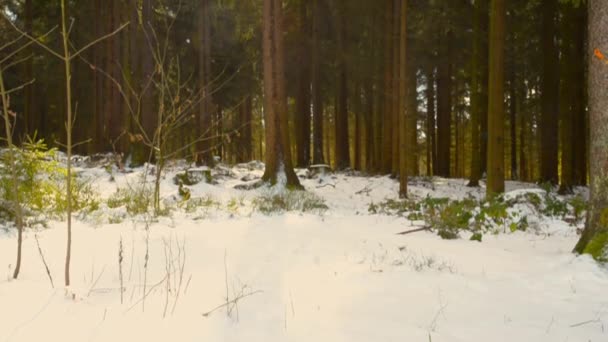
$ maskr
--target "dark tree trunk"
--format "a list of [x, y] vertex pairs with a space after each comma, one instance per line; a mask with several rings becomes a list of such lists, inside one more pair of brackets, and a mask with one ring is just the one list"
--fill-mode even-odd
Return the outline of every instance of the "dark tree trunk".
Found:
[[263, 51], [264, 59], [264, 89], [266, 133], [266, 167], [262, 180], [274, 184], [284, 181], [286, 186], [300, 188], [299, 180], [294, 171], [289, 148], [290, 144], [287, 116], [287, 101], [285, 89], [283, 30], [282, 0], [264, 0]]
[[400, 198], [407, 198], [408, 172], [410, 168], [407, 161], [411, 161], [408, 155], [414, 153], [414, 146], [410, 145], [411, 141], [408, 141], [408, 132], [410, 128], [411, 121], [410, 117], [416, 115], [408, 105], [408, 92], [416, 89], [408, 89], [409, 83], [408, 65], [407, 50], [407, 0], [400, 0], [401, 4], [397, 7], [400, 9], [399, 21], [400, 25], [399, 40], [399, 67], [398, 90], [399, 88], [398, 99], [398, 132], [399, 170], [399, 179], [400, 183], [399, 194]]
[[445, 46], [442, 57], [440, 57], [441, 62], [438, 67], [437, 86], [438, 111], [437, 122], [437, 168], [435, 172], [438, 176], [446, 177], [450, 177], [450, 158], [452, 115], [452, 66], [451, 49], [452, 32], [449, 31], [442, 36], [442, 41], [441, 46]]
[[[418, 91], [417, 68], [414, 59], [412, 58], [412, 54], [406, 56], [406, 62], [407, 75], [406, 80], [407, 84], [406, 89], [406, 126], [407, 130], [406, 134], [407, 142], [407, 161], [408, 175], [414, 177], [419, 175], [418, 156], [419, 158], [418, 139], [418, 130], [417, 126], [418, 120]], [[408, 1], [404, 1], [404, 7], [407, 2]], [[403, 12], [402, 16], [406, 14]]]
[[510, 159], [511, 175], [511, 179], [514, 180], [518, 179], [517, 170], [517, 93], [515, 80], [516, 76], [515, 66], [512, 67], [510, 71], [509, 90], [509, 103], [510, 125]]
[[[153, 0], [142, 0], [142, 6], [141, 19], [143, 39], [139, 40], [141, 56], [140, 62], [141, 64], [142, 78], [146, 84], [154, 75], [154, 64], [150, 50], [149, 41], [153, 35], [154, 20], [153, 15]], [[141, 109], [140, 118], [142, 126], [149, 139], [153, 138], [156, 127], [158, 121], [154, 103], [154, 92], [151, 86], [144, 90], [141, 100]], [[149, 158], [153, 160], [153, 153], [149, 151]]]
[[[36, 126], [37, 121], [35, 117], [34, 104], [34, 86], [28, 86], [24, 88], [24, 102], [23, 121], [21, 131], [29, 135], [33, 133], [36, 129], [37, 125]], [[25, 0], [24, 7], [25, 32], [34, 37], [33, 28], [33, 9], [32, 4], [33, 0]], [[24, 80], [29, 81], [34, 78], [33, 71], [33, 57], [29, 57], [24, 63]], [[33, 54], [34, 50], [30, 48], [26, 50], [28, 54]]]
[[556, 184], [558, 183], [558, 129], [559, 105], [559, 61], [558, 50], [556, 44], [556, 34], [557, 0], [542, 0], [541, 10], [542, 12], [542, 42], [543, 64], [542, 70], [541, 115], [541, 181]]
[[480, 30], [482, 35], [481, 39], [480, 62], [480, 97], [480, 142], [481, 170], [480, 175], [482, 176], [487, 173], [488, 143], [488, 106], [489, 96], [488, 92], [489, 80], [489, 69], [488, 60], [489, 42], [487, 38], [489, 35], [489, 7], [488, 9], [489, 0], [479, 0]]
[[324, 147], [324, 132], [323, 123], [324, 119], [323, 114], [323, 95], [321, 87], [320, 54], [320, 22], [322, 13], [319, 2], [322, 0], [313, 0], [313, 11], [312, 20], [313, 24], [312, 41], [312, 78], [311, 83], [312, 87], [313, 123], [313, 164], [325, 164]]
[[436, 161], [437, 157], [436, 144], [436, 130], [435, 107], [435, 88], [434, 65], [429, 64], [426, 75], [427, 79], [426, 97], [427, 99], [427, 167], [427, 175], [430, 176], [434, 174], [436, 169]]
[[338, 47], [337, 51], [338, 77], [337, 102], [337, 106], [335, 122], [335, 159], [336, 169], [340, 170], [345, 169], [350, 167], [350, 158], [348, 118], [348, 105], [347, 68], [346, 53], [345, 49], [346, 45], [346, 39], [344, 18], [346, 18], [343, 5], [339, 2], [335, 12], [337, 43]]
[[384, 95], [383, 133], [382, 150], [382, 173], [391, 173], [393, 162], [393, 115], [393, 28], [394, 16], [393, 14], [394, 0], [386, 0], [385, 30], [384, 41], [384, 50], [385, 54], [384, 69]]
[[194, 137], [199, 141], [196, 145], [196, 163], [199, 165], [206, 165], [213, 166], [214, 162], [212, 152], [212, 138], [213, 134], [212, 123], [213, 108], [212, 103], [212, 91], [209, 89], [211, 81], [211, 27], [210, 22], [211, 18], [210, 9], [210, 0], [202, 0], [199, 5], [199, 9], [197, 26], [198, 32], [198, 83], [200, 90], [201, 99], [199, 105], [199, 112], [196, 118], [197, 122]]
[[590, 126], [590, 153], [592, 157], [590, 161], [590, 203], [585, 230], [575, 248], [576, 253], [586, 253], [601, 261], [608, 261], [608, 134], [608, 98], [605, 93], [608, 88], [608, 69], [605, 63], [605, 58], [592, 58], [594, 49], [605, 55], [608, 50], [608, 2], [601, 0], [589, 0], [589, 49], [588, 53], [589, 67], [589, 82], [588, 86], [589, 98]]
[[582, 5], [574, 9], [575, 15], [573, 31], [573, 58], [576, 62], [572, 64], [574, 78], [573, 85], [574, 90], [572, 106], [573, 120], [573, 141], [576, 142], [573, 146], [573, 185], [586, 185], [588, 172], [587, 168], [589, 139], [588, 135], [589, 129], [588, 123], [589, 121], [587, 110], [587, 75], [585, 63], [579, 62], [586, 59], [586, 48], [585, 43], [587, 40], [587, 10], [586, 6]]
[[309, 55], [311, 31], [308, 13], [308, 0], [300, 0], [298, 11], [298, 50], [298, 88], [296, 98], [295, 132], [296, 138], [296, 165], [299, 167], [307, 167], [310, 163], [311, 108], [311, 55]]
[[488, 14], [484, 12], [480, 3], [486, 0], [475, 0], [473, 19], [473, 31], [474, 37], [471, 68], [471, 128], [471, 165], [470, 176], [468, 186], [478, 188], [482, 173], [482, 160], [480, 146], [482, 138], [480, 135], [481, 116], [487, 112], [482, 108], [482, 97], [481, 88], [483, 81], [481, 78], [482, 74], [481, 69], [481, 62], [483, 59], [484, 49], [482, 27], [481, 28], [483, 17]]
[[504, 57], [505, 35], [505, 0], [492, 0], [491, 4], [490, 37], [489, 76], [489, 91], [488, 124], [489, 130], [488, 153], [488, 164], [487, 195], [489, 196], [504, 192], [505, 187], [504, 178]]

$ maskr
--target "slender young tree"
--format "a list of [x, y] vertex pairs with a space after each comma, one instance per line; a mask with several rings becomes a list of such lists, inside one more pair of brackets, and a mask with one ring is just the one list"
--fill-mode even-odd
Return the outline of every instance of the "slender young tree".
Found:
[[281, 177], [285, 177], [285, 186], [300, 188], [301, 186], [298, 178], [294, 171], [289, 147], [290, 143], [287, 119], [287, 100], [285, 90], [284, 57], [283, 42], [283, 27], [282, 0], [264, 0], [263, 13], [264, 18], [263, 37], [264, 77], [264, 98], [266, 137], [266, 168], [262, 179], [273, 184], [282, 181]]
[[492, 0], [491, 5], [490, 30], [489, 85], [489, 96], [488, 119], [489, 134], [488, 147], [488, 166], [487, 195], [489, 196], [504, 192], [505, 187], [504, 178], [504, 69], [505, 25], [506, 10], [505, 9], [505, 0]]
[[19, 191], [19, 176], [17, 173], [16, 164], [15, 147], [13, 143], [13, 126], [11, 122], [11, 115], [9, 112], [9, 98], [8, 96], [9, 90], [6, 89], [4, 79], [4, 71], [0, 60], [0, 95], [2, 114], [4, 121], [6, 140], [9, 151], [8, 152], [8, 166], [10, 170], [12, 190], [11, 196], [12, 201], [11, 205], [15, 219], [15, 223], [18, 231], [17, 244], [17, 255], [15, 267], [12, 278], [17, 279], [20, 273], [22, 257], [23, 231], [24, 227], [22, 209]]
[[[574, 250], [578, 253], [586, 253], [601, 261], [608, 261], [608, 137], [606, 133], [608, 129], [608, 98], [605, 93], [608, 88], [608, 67], [606, 58], [604, 54], [608, 51], [608, 2], [601, 0], [588, 0], [589, 26], [589, 81], [588, 86], [590, 122], [590, 154], [593, 156], [590, 161], [590, 206], [588, 211], [586, 225], [582, 235]], [[595, 52], [596, 57], [591, 57]]]

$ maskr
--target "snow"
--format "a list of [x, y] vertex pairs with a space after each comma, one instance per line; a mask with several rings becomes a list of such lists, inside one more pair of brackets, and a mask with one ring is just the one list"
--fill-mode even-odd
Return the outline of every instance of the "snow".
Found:
[[[128, 217], [119, 225], [107, 222], [114, 210], [103, 205], [99, 213], [81, 217], [73, 224], [72, 287], [63, 287], [63, 268], [65, 248], [65, 222], [52, 221], [46, 230], [25, 233], [23, 267], [19, 281], [9, 280], [15, 252], [15, 231], [0, 229], [0, 270], [0, 309], [0, 341], [333, 341], [608, 341], [608, 270], [586, 256], [577, 257], [570, 252], [578, 237], [575, 229], [558, 220], [544, 220], [537, 231], [484, 236], [483, 244], [465, 239], [448, 241], [428, 232], [396, 236], [412, 224], [404, 218], [368, 214], [369, 203], [397, 197], [398, 183], [387, 177], [362, 177], [355, 173], [323, 175], [314, 179], [301, 178], [306, 189], [325, 199], [330, 209], [322, 214], [289, 213], [266, 216], [252, 210], [251, 200], [268, 189], [244, 191], [234, 189], [244, 178], [257, 179], [264, 173], [261, 164], [253, 163], [211, 170], [219, 185], [202, 183], [189, 187], [193, 197], [209, 196], [221, 207], [187, 212], [180, 210], [147, 224], [142, 217]], [[415, 179], [410, 184], [411, 195], [459, 198], [483, 196], [483, 189], [467, 189], [465, 180]], [[80, 166], [79, 173], [92, 179], [102, 198], [110, 197], [120, 187], [139, 185], [143, 168], [124, 173]], [[162, 196], [165, 201], [179, 203], [173, 176], [188, 165], [170, 166], [162, 182]], [[121, 238], [123, 246], [124, 304], [121, 300], [118, 256]], [[535, 187], [531, 184], [507, 182], [511, 197]], [[52, 289], [36, 245], [36, 234], [56, 285]], [[226, 290], [230, 299], [241, 297], [228, 315], [225, 307], [203, 315], [226, 302]], [[142, 306], [146, 245], [149, 249], [146, 288], [150, 292]], [[227, 203], [236, 200], [240, 204], [227, 210]]]

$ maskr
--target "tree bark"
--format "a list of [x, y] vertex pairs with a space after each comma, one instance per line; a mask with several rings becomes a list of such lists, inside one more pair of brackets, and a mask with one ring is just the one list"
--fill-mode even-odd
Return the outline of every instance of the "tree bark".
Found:
[[399, 7], [400, 11], [399, 58], [399, 76], [398, 83], [399, 87], [398, 102], [398, 123], [399, 161], [399, 180], [400, 182], [399, 195], [402, 199], [407, 197], [408, 167], [408, 154], [413, 154], [413, 146], [409, 145], [408, 138], [409, 124], [411, 124], [410, 116], [415, 115], [407, 105], [408, 91], [409, 79], [407, 61], [407, 0], [401, 0]]
[[542, 12], [542, 51], [543, 55], [542, 78], [541, 108], [541, 181], [556, 184], [558, 183], [558, 129], [559, 107], [559, 58], [556, 43], [556, 24], [557, 0], [542, 0], [541, 10]]
[[266, 166], [262, 180], [275, 184], [284, 182], [286, 187], [301, 188], [299, 180], [294, 171], [289, 148], [290, 144], [287, 116], [287, 101], [285, 89], [283, 30], [282, 0], [264, 0], [263, 50], [264, 64], [264, 90], [266, 133]]
[[203, 165], [213, 166], [214, 162], [212, 152], [212, 138], [213, 134], [212, 123], [213, 108], [212, 103], [212, 93], [209, 88], [211, 81], [211, 27], [210, 22], [211, 18], [210, 9], [210, 0], [202, 0], [199, 5], [199, 9], [197, 25], [198, 33], [198, 81], [201, 99], [199, 105], [199, 112], [196, 119], [195, 139], [199, 140], [196, 145], [196, 164]]
[[517, 158], [517, 101], [516, 78], [516, 72], [515, 67], [513, 64], [510, 71], [509, 90], [509, 94], [510, 134], [510, 178], [514, 180], [518, 179]]
[[480, 135], [480, 123], [481, 117], [485, 111], [481, 107], [481, 83], [482, 83], [480, 67], [483, 51], [483, 35], [481, 25], [482, 18], [485, 14], [482, 10], [480, 2], [484, 0], [475, 0], [473, 19], [473, 31], [474, 37], [471, 66], [471, 134], [471, 167], [468, 187], [478, 187], [482, 172], [482, 168], [481, 164], [482, 160], [480, 146], [482, 138]]
[[434, 174], [436, 169], [436, 161], [437, 157], [436, 146], [436, 131], [435, 108], [435, 87], [434, 66], [430, 63], [426, 71], [427, 86], [426, 90], [427, 106], [427, 170], [427, 175], [430, 176]]
[[392, 172], [393, 158], [393, 74], [393, 28], [394, 16], [393, 14], [394, 0], [386, 0], [385, 30], [384, 41], [385, 46], [384, 50], [385, 54], [384, 69], [385, 67], [384, 84], [384, 113], [383, 117], [382, 166], [382, 172], [387, 174]]
[[608, 50], [608, 2], [601, 0], [589, 0], [588, 4], [589, 26], [589, 49], [588, 53], [589, 67], [589, 81], [588, 85], [590, 121], [590, 153], [592, 157], [590, 161], [590, 203], [585, 230], [575, 248], [575, 252], [590, 254], [596, 259], [602, 261], [608, 261], [608, 133], [608, 98], [605, 93], [608, 88], [608, 68], [605, 57], [601, 58], [592, 57], [595, 50], [605, 55]]
[[[34, 86], [28, 86], [24, 88], [24, 102], [23, 121], [21, 129], [25, 134], [30, 135], [37, 129], [37, 121], [34, 116]], [[24, 16], [25, 22], [24, 29], [30, 36], [34, 36], [33, 31], [33, 13], [32, 0], [25, 0], [24, 5]], [[29, 81], [34, 78], [33, 71], [33, 56], [24, 61], [24, 75], [25, 81]], [[29, 48], [26, 50], [28, 54], [33, 54], [35, 49]]]
[[[418, 160], [419, 156], [418, 141], [418, 129], [417, 125], [418, 121], [418, 95], [417, 68], [411, 53], [406, 56], [406, 62], [407, 75], [406, 80], [407, 84], [406, 89], [406, 112], [407, 146], [408, 150], [406, 155], [407, 161], [408, 175], [414, 177], [419, 175], [419, 169]], [[408, 1], [404, 1], [404, 7], [407, 2]]]
[[323, 95], [321, 87], [320, 56], [320, 30], [321, 10], [319, 2], [322, 0], [313, 0], [313, 13], [312, 17], [313, 25], [312, 56], [312, 78], [311, 83], [312, 87], [313, 121], [313, 164], [325, 164], [324, 147], [323, 108]]
[[336, 169], [342, 170], [350, 167], [350, 156], [348, 118], [348, 98], [347, 75], [346, 46], [345, 17], [344, 8], [342, 2], [338, 1], [336, 8], [335, 19], [336, 17], [337, 43], [338, 47], [337, 52], [338, 78], [337, 101], [337, 106], [335, 122], [335, 159]]
[[296, 98], [295, 130], [296, 138], [296, 165], [299, 167], [307, 167], [310, 163], [311, 106], [311, 73], [310, 66], [311, 62], [310, 47], [310, 25], [308, 13], [308, 0], [300, 0], [298, 6], [298, 50], [298, 78], [297, 76], [298, 88]]
[[586, 64], [579, 61], [586, 59], [586, 49], [585, 44], [587, 40], [587, 7], [583, 3], [579, 7], [574, 9], [575, 15], [573, 31], [573, 58], [577, 61], [572, 64], [574, 79], [573, 86], [574, 90], [572, 106], [573, 120], [573, 141], [576, 142], [573, 146], [573, 185], [586, 185], [588, 172], [587, 164], [588, 158], [589, 128], [588, 124], [589, 120], [587, 110], [587, 89], [586, 85], [587, 79]]
[[488, 166], [487, 195], [490, 196], [504, 192], [505, 187], [504, 180], [504, 57], [505, 35], [505, 0], [492, 0], [491, 5], [490, 34], [489, 81], [489, 91], [488, 124], [489, 130], [488, 153]]
[[451, 164], [450, 160], [451, 156], [450, 150], [451, 146], [452, 108], [452, 69], [451, 46], [452, 34], [449, 30], [442, 35], [442, 41], [441, 45], [445, 47], [441, 61], [438, 67], [437, 86], [438, 111], [437, 120], [437, 165], [436, 174], [443, 177], [450, 177]]

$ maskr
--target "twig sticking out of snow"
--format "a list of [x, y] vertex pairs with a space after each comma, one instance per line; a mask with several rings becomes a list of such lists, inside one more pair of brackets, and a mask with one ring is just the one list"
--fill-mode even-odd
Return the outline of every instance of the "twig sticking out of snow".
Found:
[[121, 306], [124, 302], [123, 294], [124, 290], [123, 271], [123, 269], [122, 271], [123, 258], [123, 244], [122, 235], [120, 238], [119, 249], [118, 258], [119, 270], [120, 290]]
[[51, 284], [51, 285], [54, 290], [54, 285], [53, 280], [51, 275], [50, 270], [44, 256], [43, 252], [41, 248], [37, 234], [34, 235], [37, 245], [38, 251], [45, 268], [46, 272]]
[[203, 317], [207, 317], [212, 313], [222, 308], [227, 307], [231, 305], [237, 305], [239, 301], [247, 297], [252, 296], [259, 293], [263, 293], [263, 291], [259, 290], [258, 290], [248, 293], [244, 293], [227, 302], [220, 305], [219, 305], [211, 310], [201, 314]]
[[95, 280], [92, 284], [88, 292], [87, 297], [89, 297], [94, 290], [101, 277], [102, 277], [105, 271], [105, 266], [104, 266], [101, 271], [97, 278]]

